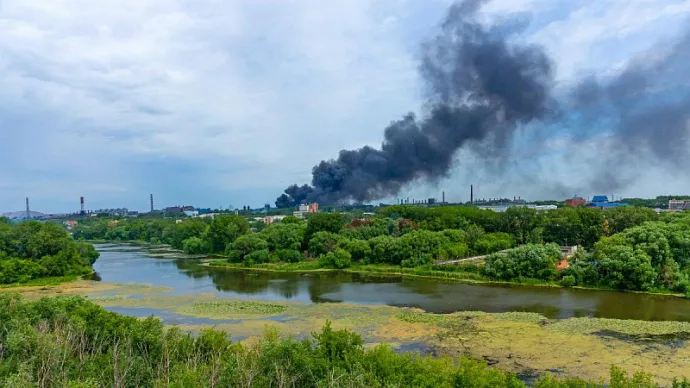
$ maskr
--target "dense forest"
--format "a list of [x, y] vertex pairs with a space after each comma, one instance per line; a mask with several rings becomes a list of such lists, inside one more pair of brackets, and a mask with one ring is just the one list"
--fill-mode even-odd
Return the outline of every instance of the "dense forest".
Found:
[[74, 241], [70, 235], [60, 226], [52, 223], [41, 223], [34, 221], [13, 225], [6, 219], [0, 219], [0, 284], [22, 283], [41, 278], [73, 276], [87, 274], [92, 272], [92, 265], [99, 255], [92, 245], [87, 243]]
[[[204, 330], [195, 336], [173, 327], [166, 327], [155, 317], [143, 319], [118, 315], [80, 297], [45, 298], [31, 302], [24, 302], [16, 295], [0, 293], [0, 386], [5, 387], [163, 387], [375, 387], [470, 387], [474, 388], [527, 387], [516, 375], [488, 367], [485, 363], [467, 358], [455, 360], [448, 357], [434, 358], [409, 353], [398, 354], [385, 345], [365, 349], [362, 338], [354, 332], [333, 329], [329, 323], [310, 338], [301, 340], [283, 337], [269, 327], [261, 340], [245, 344], [231, 341], [225, 332]], [[577, 387], [645, 388], [656, 387], [650, 375], [640, 372], [631, 377], [614, 366], [607, 384], [574, 379], [558, 380], [552, 377], [543, 377], [533, 385], [538, 388]], [[690, 382], [677, 380], [673, 388], [690, 388]]]
[[[683, 293], [690, 293], [690, 218], [682, 213], [660, 216], [650, 208], [624, 207], [604, 210], [585, 208], [564, 208], [543, 212], [525, 208], [512, 208], [503, 213], [463, 206], [428, 207], [410, 206], [389, 206], [381, 209], [375, 216], [366, 218], [344, 213], [317, 213], [304, 220], [289, 216], [270, 225], [250, 221], [240, 215], [220, 216], [212, 220], [195, 218], [178, 221], [161, 219], [155, 220], [93, 220], [79, 225], [74, 232], [75, 238], [123, 241], [138, 240], [168, 244], [192, 254], [217, 254], [225, 256], [231, 262], [250, 266], [269, 263], [293, 263], [307, 261], [318, 263], [321, 268], [343, 269], [356, 265], [392, 265], [404, 268], [428, 268], [440, 271], [475, 271], [485, 279], [522, 282], [534, 281], [556, 283], [566, 286], [589, 286], [635, 290], [667, 290]], [[438, 262], [489, 254], [481, 268], [440, 266]], [[562, 245], [577, 245], [581, 247], [565, 269], [557, 270]]]

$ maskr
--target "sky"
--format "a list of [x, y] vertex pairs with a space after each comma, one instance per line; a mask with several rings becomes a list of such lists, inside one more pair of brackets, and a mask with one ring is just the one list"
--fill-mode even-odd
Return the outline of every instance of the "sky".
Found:
[[[0, 0], [0, 212], [22, 210], [25, 197], [30, 197], [33, 210], [52, 213], [77, 211], [80, 196], [85, 196], [87, 209], [126, 207], [133, 210], [146, 210], [152, 192], [157, 208], [176, 205], [221, 208], [270, 204], [290, 183], [308, 183], [311, 178], [311, 168], [321, 160], [336, 157], [339, 150], [380, 145], [385, 126], [410, 111], [418, 112], [423, 103], [423, 90], [417, 69], [421, 43], [435, 35], [451, 1], [444, 0], [33, 0]], [[518, 11], [532, 22], [520, 38], [543, 46], [556, 63], [558, 84], [567, 85], [585, 74], [605, 74], [621, 68], [628, 59], [680, 34], [690, 18], [690, 0], [491, 0], [482, 11], [488, 21]], [[460, 151], [451, 177], [435, 184], [415, 182], [401, 194], [408, 197], [440, 197], [442, 189], [450, 201], [468, 200], [470, 182], [479, 196], [541, 199], [553, 193], [517, 178], [499, 182], [473, 168], [473, 156]], [[690, 180], [671, 178], [652, 168], [620, 193], [603, 193], [619, 196], [649, 196], [690, 191]], [[567, 182], [587, 172], [587, 163], [596, 163], [596, 155], [589, 155], [576, 165], [566, 157], [535, 158], [534, 174], [547, 174]], [[554, 150], [562, 146], [555, 138]]]

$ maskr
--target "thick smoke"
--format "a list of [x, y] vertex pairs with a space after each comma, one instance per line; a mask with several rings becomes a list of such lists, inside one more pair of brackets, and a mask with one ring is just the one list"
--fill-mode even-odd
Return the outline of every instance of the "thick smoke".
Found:
[[[321, 162], [313, 168], [311, 186], [291, 185], [275, 203], [280, 207], [289, 207], [305, 201], [332, 203], [351, 201], [364, 202], [396, 195], [404, 185], [419, 179], [432, 182], [448, 176], [458, 149], [470, 149], [487, 162], [506, 158], [516, 134], [526, 128], [538, 135], [531, 139], [533, 147], [548, 138], [548, 128], [567, 127], [575, 145], [586, 147], [591, 142], [605, 157], [608, 166], [633, 163], [643, 157], [682, 164], [686, 156], [689, 102], [686, 85], [680, 85], [690, 67], [690, 38], [686, 36], [664, 55], [651, 60], [647, 58], [631, 63], [619, 76], [606, 80], [591, 78], [581, 82], [560, 101], [553, 97], [554, 71], [552, 62], [541, 47], [516, 43], [514, 37], [524, 24], [509, 20], [500, 25], [488, 26], [478, 23], [476, 16], [483, 1], [473, 0], [452, 6], [438, 36], [425, 45], [420, 71], [429, 93], [424, 116], [418, 119], [411, 113], [392, 123], [384, 130], [384, 141], [379, 149], [367, 146], [357, 150], [341, 150], [337, 159]], [[592, 174], [591, 189], [609, 189], [629, 182], [629, 178], [601, 167]], [[603, 131], [611, 131], [605, 142], [599, 140]]]

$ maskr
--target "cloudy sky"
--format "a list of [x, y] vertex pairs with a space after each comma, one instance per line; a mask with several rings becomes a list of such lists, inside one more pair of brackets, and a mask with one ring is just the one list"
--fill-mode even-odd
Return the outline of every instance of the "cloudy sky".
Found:
[[[290, 182], [310, 182], [311, 167], [320, 160], [335, 157], [340, 149], [380, 144], [384, 126], [408, 112], [420, 109], [423, 92], [417, 72], [420, 44], [434, 34], [451, 1], [433, 0], [0, 0], [0, 212], [23, 209], [24, 197], [31, 197], [33, 211], [54, 212], [77, 210], [79, 196], [86, 196], [87, 208], [118, 207], [146, 210], [149, 192], [155, 195], [158, 207], [187, 203], [203, 207], [258, 206], [273, 201]], [[627, 59], [681, 33], [690, 16], [690, 0], [493, 0], [484, 9], [487, 19], [522, 11], [532, 19], [523, 39], [543, 45], [556, 64], [558, 83], [567, 84], [583, 74], [612, 72], [624, 65]], [[428, 197], [446, 189], [448, 200], [466, 200], [469, 182], [475, 183], [483, 195], [540, 198], [540, 188], [520, 186], [519, 182], [498, 183], [464, 168], [473, 158], [460, 152], [452, 177], [435, 186], [414, 183], [407, 194]], [[641, 178], [617, 195], [648, 196], [690, 190], [689, 180], [674, 179], [661, 187], [656, 173]], [[572, 162], [548, 163], [539, 173], [571, 180]]]

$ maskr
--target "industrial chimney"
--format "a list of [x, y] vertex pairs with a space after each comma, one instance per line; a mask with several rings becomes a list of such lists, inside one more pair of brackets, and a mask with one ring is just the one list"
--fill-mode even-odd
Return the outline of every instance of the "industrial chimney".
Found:
[[80, 214], [84, 215], [85, 213], [85, 201], [83, 196], [81, 197], [80, 198]]
[[26, 219], [28, 220], [32, 218], [31, 216], [29, 203], [29, 199], [30, 198], [26, 197]]
[[153, 194], [150, 194], [150, 212], [154, 212], [154, 203]]
[[473, 198], [473, 185], [471, 185], [470, 201], [471, 205], [472, 204], [474, 203]]

